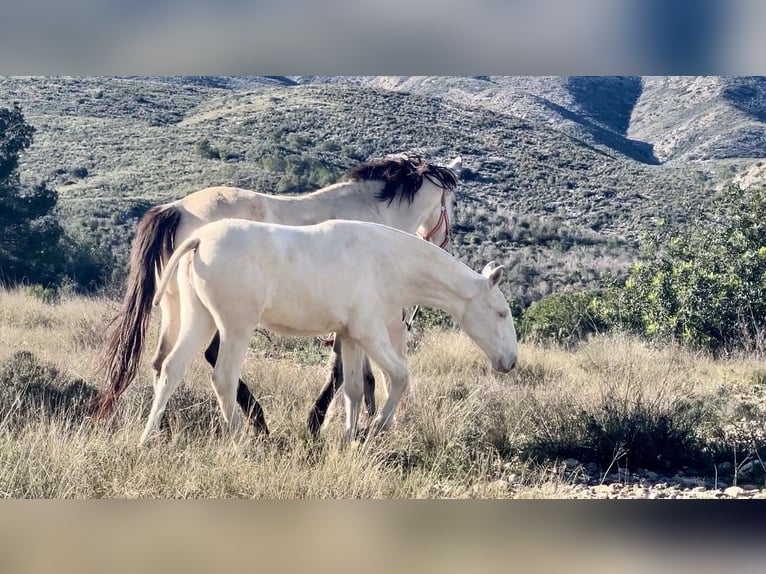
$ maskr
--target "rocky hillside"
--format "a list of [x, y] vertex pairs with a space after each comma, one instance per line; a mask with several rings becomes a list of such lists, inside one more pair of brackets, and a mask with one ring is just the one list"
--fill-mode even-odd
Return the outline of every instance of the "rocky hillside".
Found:
[[[62, 213], [71, 229], [94, 236], [123, 263], [136, 220], [150, 204], [169, 200], [209, 185], [230, 184], [266, 192], [293, 193], [332, 183], [358, 161], [412, 148], [442, 161], [462, 154], [466, 171], [459, 189], [461, 205], [455, 228], [459, 256], [475, 267], [492, 258], [509, 266], [506, 290], [522, 304], [561, 289], [599, 286], [607, 276], [620, 275], [635, 256], [638, 237], [662, 218], [684, 218], [687, 202], [706, 198], [716, 186], [737, 176], [759, 167], [750, 159], [766, 146], [756, 135], [763, 122], [759, 80], [626, 78], [464, 78], [171, 77], [165, 78], [0, 78], [0, 107], [17, 100], [37, 131], [33, 147], [23, 159], [22, 172], [29, 178], [48, 179], [60, 192]], [[690, 85], [698, 88], [686, 101], [682, 96]]]
[[[474, 77], [376, 77], [343, 79], [356, 84], [374, 86], [404, 92], [439, 96], [470, 105], [476, 105], [548, 125], [611, 153], [616, 153], [644, 163], [654, 164], [672, 161], [762, 158], [766, 156], [766, 77], [723, 78], [719, 77], [511, 77], [478, 76]], [[326, 82], [328, 78], [296, 77], [297, 82]]]

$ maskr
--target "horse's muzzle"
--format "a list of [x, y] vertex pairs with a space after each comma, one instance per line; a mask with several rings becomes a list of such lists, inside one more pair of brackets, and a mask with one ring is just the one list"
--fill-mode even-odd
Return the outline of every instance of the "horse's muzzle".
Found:
[[514, 359], [509, 361], [500, 360], [493, 363], [493, 370], [503, 373], [508, 373], [515, 369], [517, 361]]

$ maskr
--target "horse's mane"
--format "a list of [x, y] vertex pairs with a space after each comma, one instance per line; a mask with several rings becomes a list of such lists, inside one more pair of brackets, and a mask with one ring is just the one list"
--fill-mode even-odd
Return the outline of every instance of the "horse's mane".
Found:
[[429, 163], [418, 155], [402, 155], [373, 160], [360, 164], [349, 171], [347, 178], [354, 181], [365, 180], [378, 180], [384, 182], [384, 187], [376, 196], [379, 201], [387, 201], [391, 203], [399, 192], [401, 202], [404, 198], [411, 204], [415, 194], [422, 185], [424, 176], [439, 187], [453, 189], [457, 186], [457, 176], [454, 171], [449, 168]]

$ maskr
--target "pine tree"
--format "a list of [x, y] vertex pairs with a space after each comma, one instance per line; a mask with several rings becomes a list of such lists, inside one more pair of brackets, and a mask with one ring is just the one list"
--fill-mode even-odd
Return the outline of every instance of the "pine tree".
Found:
[[63, 261], [62, 245], [63, 231], [53, 213], [58, 199], [57, 193], [42, 184], [31, 186], [22, 184], [19, 175], [18, 164], [20, 155], [32, 144], [35, 129], [27, 123], [17, 103], [11, 108], [0, 108], [0, 281], [7, 284], [30, 283], [53, 286], [60, 280]]

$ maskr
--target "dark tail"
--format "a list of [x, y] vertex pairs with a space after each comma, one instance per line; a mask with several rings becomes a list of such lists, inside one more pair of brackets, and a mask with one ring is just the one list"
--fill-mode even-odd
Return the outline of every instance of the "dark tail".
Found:
[[175, 234], [182, 214], [177, 208], [169, 204], [150, 208], [140, 221], [132, 244], [126, 290], [121, 311], [113, 322], [114, 326], [111, 334], [103, 367], [107, 377], [108, 387], [100, 392], [90, 414], [96, 421], [110, 413], [116, 400], [125, 390], [137, 374], [156, 287], [156, 274], [160, 272], [163, 264], [173, 251]]

